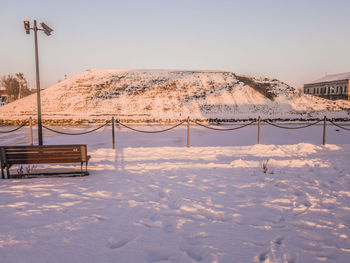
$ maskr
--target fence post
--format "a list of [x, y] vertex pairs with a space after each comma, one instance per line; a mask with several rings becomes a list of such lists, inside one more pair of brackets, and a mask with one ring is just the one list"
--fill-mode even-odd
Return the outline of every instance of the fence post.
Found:
[[115, 128], [114, 125], [115, 127], [114, 122], [114, 117], [112, 117], [112, 148], [115, 149]]
[[187, 147], [190, 147], [190, 118], [188, 115], [187, 122]]
[[259, 115], [258, 120], [258, 144], [260, 144], [261, 129], [261, 118]]
[[324, 116], [324, 120], [323, 131], [323, 145], [327, 144], [326, 143], [326, 124], [327, 120], [326, 116]]
[[30, 146], [33, 146], [33, 136], [32, 121], [32, 117], [29, 118], [30, 133]]

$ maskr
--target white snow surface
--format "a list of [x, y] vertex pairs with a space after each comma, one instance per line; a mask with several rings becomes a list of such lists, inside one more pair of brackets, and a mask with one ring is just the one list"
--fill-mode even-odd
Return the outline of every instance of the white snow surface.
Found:
[[[289, 262], [350, 262], [350, 166], [348, 159], [350, 152], [350, 142], [349, 131], [340, 130], [332, 126], [327, 127], [327, 144], [322, 146], [322, 124], [301, 130], [282, 130], [266, 125], [262, 127], [262, 145], [255, 144], [257, 127], [253, 125], [240, 130], [223, 133], [192, 127], [190, 135], [191, 147], [186, 148], [186, 130], [183, 126], [163, 134], [141, 134], [123, 129], [117, 129], [117, 150], [111, 149], [111, 131], [110, 127], [82, 136], [67, 136], [44, 132], [44, 144], [87, 143], [91, 160], [89, 164], [90, 175], [86, 177], [63, 178], [12, 179], [0, 181], [0, 262], [83, 262]], [[0, 139], [3, 145], [28, 144], [28, 129], [23, 129], [11, 134], [0, 134]], [[50, 165], [44, 169], [74, 169], [72, 165]], [[158, 130], [165, 127], [149, 126], [137, 127], [141, 129]], [[262, 163], [267, 161], [267, 173], [263, 172]], [[73, 132], [87, 129], [76, 127]]]
[[[293, 88], [277, 80], [273, 79], [238, 76], [231, 72], [151, 70], [88, 70], [78, 75], [41, 91], [41, 103], [42, 115], [44, 119], [87, 119], [111, 116], [117, 116], [121, 118], [148, 119], [152, 118], [161, 119], [179, 119], [188, 117], [195, 118], [255, 118], [259, 116], [272, 118], [303, 117], [346, 117], [350, 108], [350, 101], [331, 101], [309, 95], [298, 94]], [[0, 108], [0, 115], [2, 119], [26, 119], [37, 116], [37, 107], [36, 94], [27, 97], [4, 106]]]

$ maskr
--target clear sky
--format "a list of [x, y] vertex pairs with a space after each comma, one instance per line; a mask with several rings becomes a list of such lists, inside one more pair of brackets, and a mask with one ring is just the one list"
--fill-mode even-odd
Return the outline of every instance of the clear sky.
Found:
[[87, 0], [0, 0], [0, 15], [1, 31], [0, 48], [0, 76], [22, 72], [29, 81], [31, 88], [35, 86], [34, 35], [26, 35], [23, 26], [23, 19], [43, 21], [55, 30], [49, 38], [43, 32], [39, 32], [40, 75], [42, 88], [48, 87], [64, 79], [65, 72], [70, 77], [88, 69], [166, 69], [219, 70], [230, 71], [241, 74], [270, 77], [279, 79], [297, 88], [301, 87], [304, 82], [308, 82], [328, 74], [346, 72], [350, 72], [350, 0], [247, 0], [243, 1], [227, 0], [101, 0], [97, 1]]

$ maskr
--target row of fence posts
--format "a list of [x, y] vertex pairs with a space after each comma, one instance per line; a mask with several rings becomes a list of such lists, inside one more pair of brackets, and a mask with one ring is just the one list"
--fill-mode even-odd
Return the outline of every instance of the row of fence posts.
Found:
[[[115, 120], [113, 116], [111, 121], [112, 131], [112, 148], [115, 149]], [[188, 117], [187, 120], [187, 147], [190, 147], [190, 117]], [[327, 120], [326, 116], [324, 116], [323, 121], [323, 145], [327, 144], [326, 143], [326, 124]], [[260, 144], [261, 134], [261, 124], [262, 120], [260, 116], [259, 115], [258, 122], [258, 130], [257, 143]], [[33, 145], [33, 132], [32, 117], [29, 118], [30, 134], [30, 145]]]
[[[327, 120], [326, 116], [324, 116], [323, 123], [323, 145], [327, 144], [326, 143], [326, 124]], [[261, 118], [259, 115], [258, 120], [258, 139], [257, 137], [258, 144], [260, 144], [261, 130]]]
[[[187, 147], [190, 147], [190, 117], [188, 117], [187, 120]], [[323, 145], [327, 144], [326, 143], [326, 123], [327, 119], [325, 115], [324, 117], [323, 122]], [[112, 118], [112, 146], [114, 150], [115, 148], [115, 134], [114, 126], [115, 121], [113, 116]], [[258, 120], [258, 130], [257, 143], [260, 144], [261, 132], [261, 118], [259, 115]]]

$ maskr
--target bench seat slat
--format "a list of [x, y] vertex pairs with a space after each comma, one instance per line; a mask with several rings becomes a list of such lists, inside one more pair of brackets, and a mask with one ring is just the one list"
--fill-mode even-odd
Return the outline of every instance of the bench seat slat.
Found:
[[82, 152], [78, 151], [69, 151], [63, 152], [51, 152], [41, 151], [35, 152], [37, 151], [33, 151], [29, 152], [18, 152], [6, 153], [6, 156], [19, 155], [54, 155], [65, 154], [67, 155], [72, 154], [79, 154]]
[[31, 157], [26, 157], [8, 158], [7, 161], [8, 162], [23, 160], [36, 160], [57, 159], [62, 159], [66, 160], [75, 159], [81, 159], [81, 157], [79, 156], [40, 156], [42, 157], [34, 156], [29, 156]]
[[45, 145], [41, 146], [35, 145], [32, 146], [24, 145], [22, 146], [0, 146], [1, 147], [5, 147], [7, 149], [32, 149], [39, 148], [37, 149], [43, 148], [43, 149], [60, 148], [69, 148], [76, 147], [78, 148], [84, 145]]
[[34, 153], [39, 152], [80, 152], [80, 149], [76, 148], [72, 149], [72, 148], [68, 149], [27, 149], [29, 150], [23, 149], [18, 149], [6, 150], [7, 153], [19, 153], [23, 152], [27, 153], [32, 152]]
[[81, 159], [70, 159], [68, 162], [68, 160], [50, 159], [43, 160], [41, 159], [36, 160], [32, 159], [34, 160], [23, 160], [19, 161], [17, 160], [10, 163], [13, 164], [37, 164], [54, 163], [81, 163]]
[[54, 154], [41, 154], [43, 153], [37, 154], [25, 154], [24, 153], [20, 154], [6, 155], [7, 160], [15, 159], [19, 159], [34, 158], [32, 157], [39, 158], [50, 158], [63, 157], [67, 158], [72, 157], [79, 157], [82, 155], [79, 153], [72, 153]]
[[6, 155], [7, 157], [16, 156], [22, 156], [27, 157], [31, 155], [32, 156], [63, 156], [76, 155], [78, 156], [82, 153], [80, 152], [68, 152], [58, 153], [37, 152], [33, 152], [27, 153], [21, 152], [23, 153], [7, 153]]

